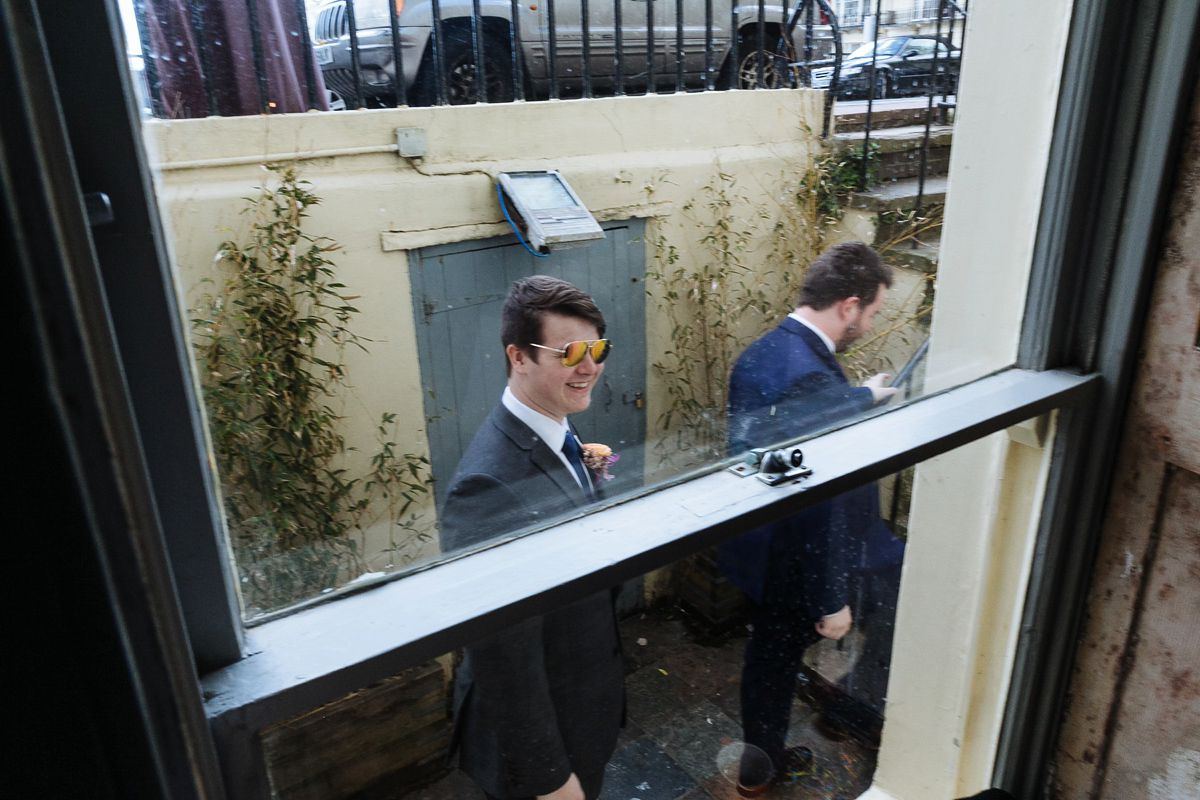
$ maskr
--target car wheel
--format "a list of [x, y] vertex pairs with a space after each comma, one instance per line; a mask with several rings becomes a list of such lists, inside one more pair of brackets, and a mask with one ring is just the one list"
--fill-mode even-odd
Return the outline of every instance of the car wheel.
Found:
[[[773, 89], [784, 88], [790, 86], [787, 61], [784, 56], [767, 50], [763, 55], [763, 76], [761, 88]], [[758, 75], [758, 51], [755, 49], [745, 53], [742, 57], [738, 72], [737, 88], [742, 89], [750, 89], [759, 88]]]
[[[443, 86], [447, 102], [453, 106], [476, 103], [476, 89], [477, 73], [470, 31], [460, 28], [447, 28], [443, 38], [445, 48]], [[486, 88], [486, 100], [490, 103], [511, 102], [514, 98], [511, 63], [507, 46], [496, 37], [485, 34], [484, 49]], [[437, 101], [432, 53], [427, 47], [411, 96], [412, 105], [423, 106], [434, 105]]]

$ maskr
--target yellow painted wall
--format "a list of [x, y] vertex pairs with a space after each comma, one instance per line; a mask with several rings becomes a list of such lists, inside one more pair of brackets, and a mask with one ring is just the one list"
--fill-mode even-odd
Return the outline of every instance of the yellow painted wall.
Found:
[[[756, 228], [753, 244], [740, 258], [754, 270], [770, 261], [775, 225], [796, 226], [794, 184], [809, 165], [822, 117], [822, 94], [802, 90], [730, 92], [456, 107], [402, 109], [149, 122], [148, 145], [160, 179], [160, 201], [165, 208], [184, 305], [194, 309], [220, 271], [214, 257], [222, 241], [242, 239], [246, 230], [245, 201], [268, 176], [261, 163], [293, 160], [323, 202], [313, 210], [306, 230], [335, 239], [342, 247], [333, 257], [347, 295], [359, 295], [353, 331], [369, 339], [369, 355], [347, 350], [351, 390], [340, 400], [347, 443], [361, 451], [347, 466], [362, 466], [375, 441], [375, 425], [384, 410], [400, 415], [399, 452], [428, 453], [407, 260], [409, 249], [508, 233], [492, 184], [499, 170], [559, 168], [599, 220], [647, 217], [647, 263], [652, 269], [659, 241], [675, 246], [685, 267], [711, 255], [700, 240], [715, 213], [709, 208], [716, 187], [725, 186], [739, 199], [730, 212]], [[396, 128], [424, 128], [428, 154], [421, 160], [401, 159], [396, 151]], [[669, 333], [652, 300], [647, 303], [648, 363], [669, 346]], [[365, 541], [369, 569], [378, 571], [398, 562], [386, 554], [386, 526], [375, 526]], [[649, 369], [647, 424], [652, 432], [663, 407], [664, 385]], [[411, 548], [407, 555], [421, 558], [437, 553], [436, 538], [421, 550]], [[647, 478], [661, 478], [669, 471], [648, 458]], [[425, 508], [426, 523], [433, 521], [433, 508]]]

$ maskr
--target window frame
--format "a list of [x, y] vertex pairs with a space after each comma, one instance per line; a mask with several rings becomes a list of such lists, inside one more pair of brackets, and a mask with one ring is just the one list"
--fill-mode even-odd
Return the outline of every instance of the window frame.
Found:
[[1094, 401], [1062, 414], [1044, 500], [992, 781], [1018, 796], [1038, 796], [1050, 771], [1075, 648], [1084, 620], [1088, 587], [1116, 463], [1117, 452], [1149, 307], [1149, 301], [1177, 154], [1200, 72], [1200, 9], [1184, 0], [1159, 0], [1141, 6], [1131, 25], [1127, 7], [1117, 2], [1082, 2], [1075, 5], [1018, 358], [1018, 367], [1038, 370], [1069, 364], [1104, 379]]
[[[175, 297], [129, 75], [125, 67], [114, 0], [81, 4], [58, 0], [0, 0], [5, 16], [25, 23], [11, 28], [6, 45], [27, 76], [45, 71], [43, 93], [35, 80], [22, 85], [30, 129], [41, 137], [47, 165], [36, 178], [58, 194], [44, 203], [58, 222], [57, 247], [79, 276], [97, 271], [95, 292], [73, 287], [95, 350], [111, 356], [91, 362], [98, 383], [118, 386], [106, 402], [129, 418], [108, 430], [120, 459], [133, 466], [125, 479], [142, 490], [129, 498], [139, 520], [132, 534], [144, 573], [158, 574], [141, 598], [161, 633], [156, 645], [166, 663], [157, 689], [176, 703], [185, 743], [163, 733], [163, 750], [186, 752], [187, 769], [168, 758], [172, 796], [269, 796], [262, 760], [256, 756], [256, 732], [261, 725], [336, 697], [341, 688], [362, 686], [467, 640], [485, 626], [526, 616], [619, 577], [628, 577], [726, 537], [1042, 412], [1088, 398], [1058, 429], [1021, 645], [1011, 686], [995, 781], [1010, 789], [1042, 775], [1053, 744], [1054, 696], [1066, 676], [1102, 507], [1099, 488], [1107, 485], [1145, 308], [1168, 172], [1191, 85], [1178, 77], [1194, 75], [1197, 13], [1185, 0], [1162, 0], [1137, 20], [1146, 30], [1122, 26], [1126, 10], [1114, 0], [1076, 2], [1017, 367], [814, 438], [804, 447], [815, 465], [829, 473], [810, 484], [774, 490], [744, 482], [744, 495], [676, 537], [611, 561], [598, 549], [577, 575], [477, 607], [460, 621], [344, 665], [326, 677], [290, 681], [267, 691], [282, 664], [269, 649], [249, 657], [258, 642], [298, 624], [299, 615], [244, 632], [233, 598], [232, 580], [188, 350], [177, 322]], [[407, 578], [415, 586], [439, 571], [465, 575], [521, 558], [524, 550], [585, 523], [574, 521]], [[727, 477], [715, 473], [608, 508], [583, 519], [591, 529], [643, 513], [669, 492], [707, 496], [703, 488]], [[113, 202], [117, 221], [81, 241], [87, 222], [78, 194], [100, 187]], [[924, 417], [926, 423], [912, 440], [882, 446], [870, 432]], [[1067, 586], [1070, 607], [1058, 627], [1046, 626], [1051, 586]], [[402, 582], [339, 601], [367, 605], [404, 589]], [[1103, 64], [1104, 45], [1116, 41], [1126, 55], [1118, 64]], [[312, 617], [338, 615], [334, 604], [298, 612]], [[45, 43], [45, 54], [20, 46], [20, 34]], [[193, 657], [200, 666], [201, 682], [184, 667]], [[151, 316], [118, 313], [121, 308], [152, 309]], [[200, 691], [217, 693], [203, 711]], [[55, 25], [36, 27], [37, 14]], [[1107, 291], [1086, 291], [1098, 281]]]

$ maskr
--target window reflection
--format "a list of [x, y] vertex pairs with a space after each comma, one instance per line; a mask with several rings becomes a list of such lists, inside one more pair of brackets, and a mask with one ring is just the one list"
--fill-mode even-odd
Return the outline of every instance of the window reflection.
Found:
[[[541, 156], [560, 144], [546, 140], [535, 153], [521, 137], [482, 136], [473, 127], [439, 128], [432, 124], [445, 109], [146, 120], [145, 131], [160, 172], [164, 208], [191, 327], [245, 614], [250, 620], [364, 581], [380, 580], [703, 470], [751, 449], [810, 434], [922, 393], [944, 179], [943, 138], [928, 137], [935, 147], [924, 170], [909, 149], [862, 155], [857, 144], [810, 158], [818, 137], [797, 137], [794, 119], [763, 138], [771, 145], [743, 163], [721, 166], [712, 154], [749, 143], [748, 135], [785, 108], [815, 133], [823, 110], [800, 89], [753, 110], [754, 123], [736, 131], [692, 131], [695, 96], [642, 98], [653, 115], [626, 123], [641, 130], [672, 113], [687, 140], [635, 152], [596, 138], [590, 108], [633, 108], [612, 97], [575, 107], [546, 103], [472, 108], [502, 126], [523, 113], [518, 127], [559, 131], [581, 144], [569, 154]], [[481, 497], [465, 524], [447, 498], [458, 480], [477, 473], [486, 455], [468, 450], [510, 384], [501, 339], [501, 308], [513, 284], [536, 273], [568, 281], [592, 297], [606, 319], [612, 354], [588, 381], [589, 403], [569, 413], [574, 440], [611, 451], [599, 486], [561, 504], [539, 502], [546, 493], [518, 487], [501, 499], [473, 478], [459, 492]], [[867, 238], [893, 271], [883, 301], [846, 295], [845, 319], [833, 326], [831, 375], [844, 374], [843, 398], [790, 385], [761, 342], [782, 326], [805, 325], [800, 293], [811, 264], [835, 242]], [[493, 184], [470, 160], [531, 158], [587, 190], [607, 235], [602, 242], [536, 260], [503, 230]], [[191, 50], [176, 64], [175, 117], [212, 113], [195, 107], [199, 73]], [[147, 3], [152, 50], [194, 21], [168, 2]], [[425, 127], [429, 164], [395, 157], [396, 128]], [[749, 347], [759, 360], [752, 371], [784, 382], [745, 396], [734, 369]], [[301, 36], [276, 54], [300, 82], [308, 61]], [[236, 66], [253, 63], [252, 35], [220, 39]], [[221, 4], [205, 4], [205, 36], [220, 36]], [[733, 110], [760, 99], [735, 92], [707, 96]], [[572, 466], [559, 493], [582, 489]], [[833, 116], [850, 127], [858, 112], [846, 107]], [[283, 298], [305, 301], [285, 313], [271, 304]], [[460, 164], [437, 154], [479, 150]], [[879, 107], [875, 125], [889, 124], [891, 110]], [[894, 121], [911, 120], [919, 98]], [[857, 186], [861, 166], [871, 186]]]
[[[709, 549], [626, 584], [624, 592], [603, 592], [499, 631], [463, 649], [264, 732], [265, 753], [282, 797], [326, 798], [330, 786], [386, 785], [405, 800], [482, 800], [486, 797], [522, 797], [598, 764], [601, 772], [580, 779], [586, 798], [670, 800], [699, 797], [734, 798], [752, 782], [753, 733], [746, 712], [762, 699], [754, 648], [790, 661], [791, 685], [784, 687], [781, 731], [788, 759], [767, 769], [771, 798], [854, 798], [871, 784], [886, 702], [886, 689], [900, 561], [877, 567], [850, 553], [842, 580], [854, 624], [840, 640], [814, 636], [799, 648], [776, 628], [755, 626], [754, 604], [721, 573], [715, 552]], [[908, 517], [912, 469], [872, 486], [887, 529]], [[573, 710], [561, 714], [557, 704], [570, 701]]]
[[[306, 212], [318, 199], [293, 169], [280, 169], [280, 186], [262, 194], [248, 243], [226, 242], [218, 253], [225, 280], [194, 303], [194, 329], [244, 599], [251, 615], [283, 607], [351, 581], [377, 577], [536, 527], [750, 450], [815, 433], [920, 391], [923, 348], [916, 345], [928, 313], [924, 276], [889, 266], [869, 246], [851, 243], [834, 246], [804, 271], [799, 288], [773, 284], [774, 302], [750, 317], [744, 332], [715, 340], [704, 335], [717, 319], [680, 297], [660, 275], [649, 291], [665, 292], [690, 329], [674, 328], [682, 346], [655, 357], [649, 344], [641, 264], [624, 251], [640, 244], [641, 224], [606, 224], [608, 239], [591, 252], [558, 255], [549, 272], [576, 280], [598, 316], [541, 314], [506, 343], [504, 304], [532, 260], [515, 244], [470, 243], [423, 250], [411, 268], [428, 456], [413, 441], [412, 398], [386, 396], [370, 439], [344, 437], [368, 419], [344, 419], [324, 397], [357, 394], [361, 375], [371, 379], [377, 335], [360, 335], [359, 288], [341, 286], [336, 242], [307, 232]], [[592, 344], [572, 367], [558, 351], [569, 343], [606, 341], [599, 364]], [[511, 445], [529, 456], [519, 470], [501, 455]], [[624, 272], [596, 271], [597, 259], [612, 259]]]

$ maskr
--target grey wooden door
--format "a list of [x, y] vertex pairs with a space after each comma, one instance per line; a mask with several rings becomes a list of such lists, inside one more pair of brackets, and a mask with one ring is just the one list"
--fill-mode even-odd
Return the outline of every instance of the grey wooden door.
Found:
[[447, 483], [471, 438], [500, 398], [506, 383], [504, 356], [500, 343], [500, 313], [504, 298], [515, 279], [542, 273], [567, 280], [590, 294], [604, 313], [614, 349], [593, 392], [591, 409], [571, 417], [584, 441], [605, 443], [621, 456], [608, 487], [610, 496], [641, 486], [643, 471], [642, 445], [645, 438], [645, 410], [639, 401], [645, 390], [646, 361], [643, 220], [605, 223], [606, 239], [586, 247], [555, 252], [547, 258], [533, 258], [512, 236], [425, 248], [412, 253], [410, 264], [421, 373], [436, 497], [440, 507]]

